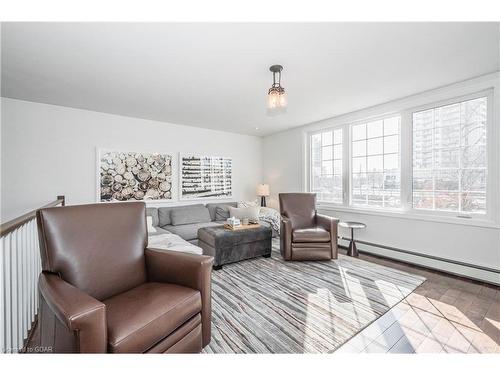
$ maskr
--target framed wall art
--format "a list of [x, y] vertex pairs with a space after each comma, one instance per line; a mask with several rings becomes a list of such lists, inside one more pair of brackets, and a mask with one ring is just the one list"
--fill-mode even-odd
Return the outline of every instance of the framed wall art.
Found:
[[97, 168], [98, 172], [97, 181], [97, 193], [98, 201], [102, 202], [121, 201], [159, 201], [172, 200], [172, 155], [159, 153], [113, 151], [107, 150], [97, 149]]
[[206, 199], [223, 199], [232, 197], [232, 159], [227, 157], [209, 156], [204, 156], [185, 154], [179, 154], [179, 195], [181, 200]]

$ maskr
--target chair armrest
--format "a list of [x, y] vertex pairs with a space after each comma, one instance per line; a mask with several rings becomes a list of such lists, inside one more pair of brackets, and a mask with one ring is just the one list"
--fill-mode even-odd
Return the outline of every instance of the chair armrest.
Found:
[[69, 331], [75, 331], [78, 344], [79, 351], [83, 353], [105, 353], [107, 349], [107, 333], [106, 306], [101, 302], [73, 286], [54, 274], [42, 273], [39, 277], [39, 290], [48, 307], [61, 322]]
[[291, 248], [292, 240], [292, 224], [289, 218], [283, 216], [281, 217], [280, 232], [280, 248], [281, 254], [285, 260], [292, 260], [292, 252]]
[[210, 342], [211, 334], [211, 276], [213, 261], [213, 257], [209, 256], [184, 253], [180, 252], [163, 250], [151, 248], [147, 248], [145, 252], [148, 280], [153, 281], [180, 285], [200, 291], [202, 303], [202, 330], [203, 346], [205, 346]]
[[336, 259], [338, 254], [338, 227], [339, 219], [316, 213], [316, 222], [319, 227], [321, 227], [330, 233], [331, 238], [332, 250], [332, 259]]
[[318, 226], [323, 228], [331, 233], [335, 232], [336, 235], [339, 221], [339, 219], [317, 213], [316, 214], [316, 222]]

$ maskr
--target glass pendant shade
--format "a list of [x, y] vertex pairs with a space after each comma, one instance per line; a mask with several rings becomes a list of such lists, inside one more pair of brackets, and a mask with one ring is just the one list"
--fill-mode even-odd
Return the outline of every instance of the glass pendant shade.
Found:
[[270, 109], [274, 109], [280, 107], [281, 105], [280, 95], [279, 92], [275, 91], [271, 91], [268, 95], [268, 108]]
[[268, 110], [284, 110], [287, 105], [287, 100], [284, 88], [281, 85], [281, 72], [283, 68], [281, 65], [274, 65], [270, 67], [270, 71], [273, 72], [273, 83], [271, 87], [268, 92], [267, 102], [267, 106]]
[[285, 92], [284, 92], [279, 95], [279, 103], [280, 107], [286, 107], [287, 105], [287, 100]]

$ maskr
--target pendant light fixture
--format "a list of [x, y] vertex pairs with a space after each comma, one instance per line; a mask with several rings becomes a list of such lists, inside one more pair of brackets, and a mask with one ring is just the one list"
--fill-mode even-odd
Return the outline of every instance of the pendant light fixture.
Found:
[[281, 85], [281, 73], [284, 67], [280, 65], [273, 65], [269, 68], [273, 75], [273, 83], [271, 87], [268, 92], [267, 102], [267, 106], [268, 110], [281, 112], [286, 111], [287, 102], [284, 88]]

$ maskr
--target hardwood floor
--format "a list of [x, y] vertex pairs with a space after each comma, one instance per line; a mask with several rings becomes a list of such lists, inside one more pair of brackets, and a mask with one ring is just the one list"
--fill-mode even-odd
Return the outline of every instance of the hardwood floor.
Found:
[[[382, 258], [361, 254], [360, 259], [399, 269], [426, 277], [426, 281], [405, 299], [340, 347], [335, 353], [500, 353], [500, 287], [474, 281]], [[39, 342], [38, 329], [34, 329], [31, 341], [27, 345], [28, 352], [32, 352]]]
[[405, 299], [343, 345], [334, 353], [500, 353], [500, 287], [473, 281], [403, 263], [361, 254], [361, 259], [399, 269], [426, 277], [426, 281]]

